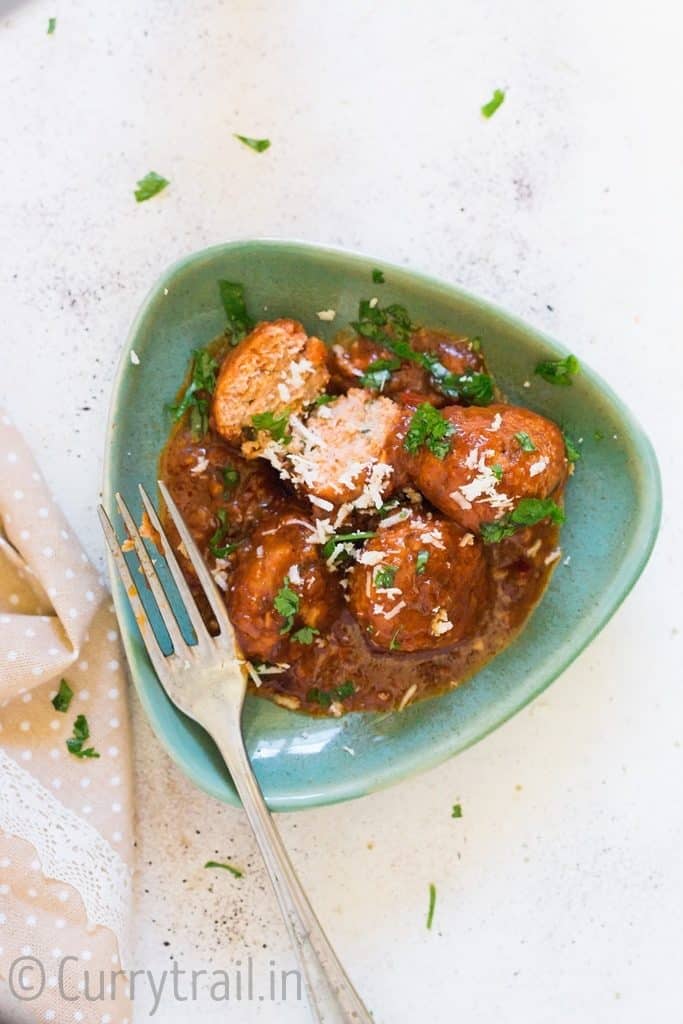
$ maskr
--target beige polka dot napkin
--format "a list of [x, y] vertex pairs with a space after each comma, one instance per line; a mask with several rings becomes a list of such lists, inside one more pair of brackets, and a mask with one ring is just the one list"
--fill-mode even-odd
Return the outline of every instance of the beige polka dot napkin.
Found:
[[51, 496], [26, 444], [0, 409], [0, 1019], [109, 1024], [125, 1024], [131, 1017], [123, 976], [115, 976], [122, 963], [127, 966], [132, 862], [131, 762], [125, 686], [116, 622], [108, 595]]

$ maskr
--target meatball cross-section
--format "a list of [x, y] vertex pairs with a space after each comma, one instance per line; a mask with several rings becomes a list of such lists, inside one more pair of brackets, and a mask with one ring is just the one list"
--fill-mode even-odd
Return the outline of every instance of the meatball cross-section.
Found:
[[213, 398], [212, 414], [216, 430], [231, 444], [242, 444], [244, 455], [255, 457], [272, 437], [267, 425], [282, 424], [285, 430], [288, 415], [298, 412], [324, 390], [329, 378], [326, 346], [320, 339], [308, 336], [300, 323], [290, 319], [281, 319], [258, 324], [244, 340], [228, 354], [221, 366]]

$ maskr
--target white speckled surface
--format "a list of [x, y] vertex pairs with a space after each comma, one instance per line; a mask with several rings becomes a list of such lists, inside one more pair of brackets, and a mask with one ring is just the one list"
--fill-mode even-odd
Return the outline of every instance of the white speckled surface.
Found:
[[[476, 748], [428, 775], [350, 805], [283, 817], [279, 823], [314, 904], [379, 1023], [434, 1021], [635, 1024], [679, 1004], [682, 831], [681, 554], [681, 228], [680, 58], [670, 2], [493, 0], [379, 4], [316, 2], [227, 2], [13, 3], [0, 3], [0, 302], [0, 396], [37, 448], [59, 499], [95, 558], [102, 548], [94, 518], [108, 398], [119, 347], [140, 300], [161, 268], [187, 252], [231, 237], [269, 235], [340, 244], [415, 265], [490, 297], [564, 341], [609, 379], [635, 410], [660, 451], [667, 503], [662, 537], [641, 583], [603, 634], [541, 699]], [[251, 954], [258, 972], [292, 965], [262, 869], [241, 814], [199, 795], [166, 759], [135, 705], [138, 782], [137, 965], [158, 972], [175, 960], [184, 969], [234, 968]], [[199, 1010], [204, 1021], [307, 1021], [303, 1004], [212, 1003], [202, 981], [195, 1007], [165, 995], [156, 1019], [178, 1024]], [[153, 168], [173, 181], [163, 196], [138, 207], [130, 194], [136, 180]], [[272, 150], [259, 157], [232, 140], [232, 131], [271, 137]], [[505, 106], [487, 123], [478, 112], [496, 85], [509, 89]], [[215, 854], [245, 867], [243, 880], [202, 869]], [[438, 888], [434, 930], [426, 931], [427, 885]], [[150, 996], [138, 1001], [135, 1023], [149, 1019]], [[56, 35], [46, 37], [47, 18], [58, 15]], [[456, 799], [464, 806], [461, 821], [449, 818]]]

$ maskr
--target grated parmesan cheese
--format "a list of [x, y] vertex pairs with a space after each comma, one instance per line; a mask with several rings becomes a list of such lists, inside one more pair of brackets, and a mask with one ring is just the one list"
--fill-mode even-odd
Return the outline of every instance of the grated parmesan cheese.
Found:
[[552, 551], [548, 554], [544, 560], [544, 565], [550, 565], [561, 557], [561, 549], [557, 548]]
[[199, 475], [205, 473], [209, 466], [209, 459], [205, 456], [200, 457], [197, 462], [190, 470], [191, 475]]
[[317, 312], [317, 315], [320, 320], [330, 322], [334, 320], [336, 316], [336, 310], [329, 309], [327, 310], [322, 310]]
[[440, 636], [450, 631], [453, 627], [453, 623], [449, 620], [445, 609], [437, 607], [435, 615], [431, 623], [430, 630], [433, 636]]
[[473, 533], [469, 532], [462, 537], [459, 543], [459, 547], [464, 547], [473, 545], [475, 538]]
[[308, 494], [309, 501], [315, 506], [320, 508], [325, 511], [332, 511], [334, 508], [334, 504], [326, 499], [321, 498], [313, 494]]
[[298, 564], [294, 564], [290, 566], [287, 574], [291, 583], [295, 585], [302, 585], [303, 581]]
[[533, 463], [529, 468], [529, 476], [534, 477], [543, 472], [547, 467], [549, 463], [549, 459], [545, 456], [541, 456], [538, 460]]
[[133, 348], [130, 353], [130, 360], [132, 364], [136, 366], [140, 364], [140, 359], [135, 350]]
[[404, 693], [398, 706], [399, 711], [403, 710], [409, 702], [414, 696], [417, 691], [417, 684], [413, 683]]
[[489, 427], [489, 431], [495, 432], [499, 431], [502, 424], [502, 416], [500, 413], [496, 413]]

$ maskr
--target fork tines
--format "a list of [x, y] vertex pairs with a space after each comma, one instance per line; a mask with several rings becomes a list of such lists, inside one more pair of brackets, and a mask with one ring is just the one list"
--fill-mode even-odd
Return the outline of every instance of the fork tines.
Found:
[[[185, 659], [207, 652], [217, 644], [234, 651], [234, 635], [221, 594], [167, 488], [160, 480], [159, 487], [164, 502], [181, 539], [182, 543], [213, 612], [219, 629], [219, 637], [213, 638], [208, 631], [153, 504], [143, 486], [139, 485], [140, 496], [151, 526], [158, 535], [166, 562], [193, 630], [195, 642], [189, 644], [184, 635], [173, 607], [134, 519], [121, 495], [117, 493], [115, 499], [129, 538], [139, 559], [140, 569], [149, 587], [160, 617], [168, 633], [175, 656]], [[100, 505], [98, 512], [107, 543], [130, 602], [145, 645], [155, 668], [159, 672], [168, 662], [160, 645], [126, 559], [123, 547], [105, 509]]]

